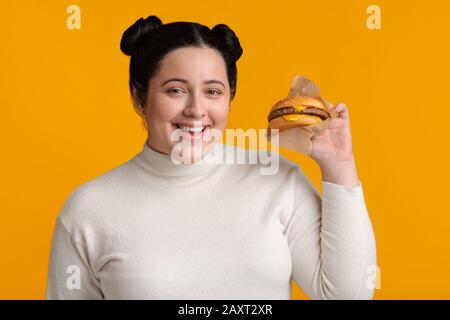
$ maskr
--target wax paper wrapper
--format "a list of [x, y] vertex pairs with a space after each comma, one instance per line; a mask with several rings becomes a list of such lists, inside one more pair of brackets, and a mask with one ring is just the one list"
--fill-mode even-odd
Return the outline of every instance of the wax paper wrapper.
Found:
[[[310, 156], [312, 149], [312, 144], [311, 137], [321, 135], [329, 123], [329, 119], [306, 126], [301, 126], [293, 127], [283, 130], [280, 132], [276, 133], [274, 129], [272, 132], [268, 126], [267, 131], [267, 138], [271, 143], [275, 143], [284, 148], [297, 151]], [[299, 75], [297, 75], [293, 78], [291, 87], [288, 94], [288, 97], [299, 95], [307, 96], [321, 100], [328, 108], [332, 118], [338, 116], [333, 105], [321, 97], [318, 86], [308, 79]], [[272, 139], [275, 137], [279, 139]]]

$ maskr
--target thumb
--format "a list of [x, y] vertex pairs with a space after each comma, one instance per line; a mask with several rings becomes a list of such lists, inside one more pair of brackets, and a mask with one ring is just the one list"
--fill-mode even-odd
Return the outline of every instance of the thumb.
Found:
[[311, 138], [313, 134], [309, 131], [301, 127], [292, 127], [282, 131], [277, 134], [273, 134], [271, 143], [282, 147], [291, 150], [299, 152], [306, 155], [310, 155], [312, 150], [312, 143]]

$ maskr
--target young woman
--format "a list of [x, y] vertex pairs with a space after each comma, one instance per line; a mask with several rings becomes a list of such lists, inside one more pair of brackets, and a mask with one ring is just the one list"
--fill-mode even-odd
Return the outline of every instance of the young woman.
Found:
[[[376, 265], [375, 239], [353, 157], [348, 112], [343, 103], [336, 106], [339, 117], [321, 136], [314, 138], [311, 156], [320, 166], [323, 176], [321, 197], [298, 165], [281, 156], [276, 174], [262, 175], [258, 164], [234, 164], [202, 161], [213, 157], [217, 148], [247, 154], [255, 152], [205, 139], [208, 132], [225, 130], [230, 104], [236, 93], [237, 70], [236, 63], [243, 52], [238, 39], [227, 25], [220, 24], [211, 29], [198, 23], [180, 22], [164, 24], [155, 16], [138, 20], [123, 33], [120, 50], [131, 57], [129, 86], [135, 109], [143, 118], [148, 135], [143, 147], [132, 159], [76, 188], [67, 199], [56, 221], [50, 257], [46, 295], [48, 299], [291, 299], [291, 278], [313, 299], [372, 299], [374, 292], [369, 273]], [[187, 163], [173, 162], [172, 152], [177, 143], [173, 138], [175, 131], [192, 146]]]

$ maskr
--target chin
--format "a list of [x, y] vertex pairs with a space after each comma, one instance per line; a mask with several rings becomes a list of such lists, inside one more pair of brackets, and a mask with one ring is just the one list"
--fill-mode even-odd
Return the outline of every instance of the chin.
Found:
[[185, 143], [179, 142], [181, 143], [176, 144], [175, 148], [180, 151], [180, 154], [183, 159], [183, 162], [190, 163], [196, 162], [201, 160], [209, 150], [212, 145], [211, 141], [198, 141], [190, 143]]
[[179, 142], [176, 141], [172, 142], [171, 151], [168, 153], [170, 154], [178, 152], [179, 156], [182, 160], [181, 161], [186, 164], [191, 164], [199, 161], [209, 152], [215, 142], [211, 139], [212, 140], [191, 140], [187, 139]]

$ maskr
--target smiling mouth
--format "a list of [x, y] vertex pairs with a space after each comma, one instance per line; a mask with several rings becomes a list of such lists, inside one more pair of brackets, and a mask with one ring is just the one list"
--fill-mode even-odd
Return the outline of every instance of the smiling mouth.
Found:
[[196, 126], [198, 127], [190, 126], [186, 126], [179, 124], [175, 124], [177, 123], [173, 124], [172, 125], [177, 129], [179, 129], [184, 133], [188, 134], [193, 137], [199, 136], [203, 134], [210, 126], [209, 125], [201, 126], [202, 127]]

